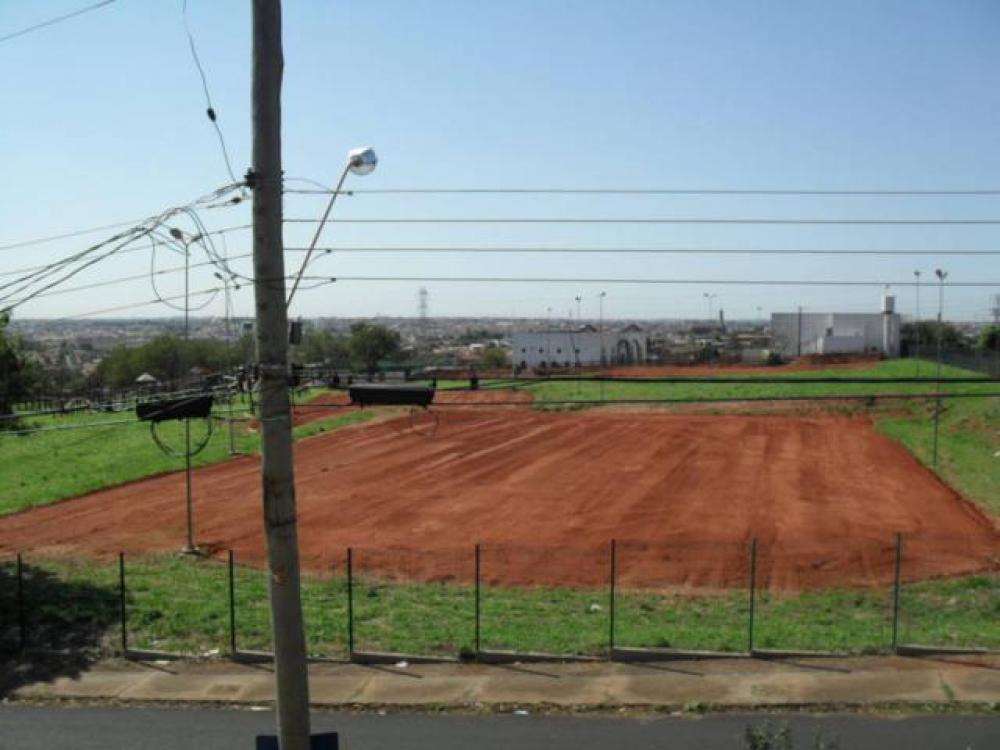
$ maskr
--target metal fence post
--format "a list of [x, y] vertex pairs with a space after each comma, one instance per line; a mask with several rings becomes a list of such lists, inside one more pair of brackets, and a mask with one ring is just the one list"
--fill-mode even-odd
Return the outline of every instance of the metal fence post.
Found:
[[234, 552], [231, 548], [228, 553], [228, 579], [229, 607], [230, 651], [231, 655], [235, 658], [237, 654], [236, 615], [235, 590], [235, 559]]
[[481, 650], [481, 546], [478, 542], [475, 546], [475, 575], [474, 586], [475, 608], [475, 630], [474, 639], [476, 656], [478, 657]]
[[892, 641], [891, 645], [894, 652], [898, 649], [898, 630], [900, 611], [900, 594], [901, 572], [902, 550], [902, 533], [896, 533], [894, 576], [893, 598]]
[[751, 541], [750, 560], [750, 581], [749, 604], [748, 643], [748, 650], [751, 654], [754, 650], [754, 640], [756, 585], [757, 549], [757, 540], [755, 536]]
[[610, 565], [609, 588], [609, 639], [608, 658], [612, 659], [614, 654], [615, 638], [616, 612], [616, 579], [617, 567], [616, 540], [612, 539], [610, 545]]
[[349, 659], [353, 659], [354, 651], [354, 619], [353, 596], [353, 553], [352, 548], [348, 547], [347, 552], [346, 568], [347, 576], [347, 608], [348, 630], [348, 651]]
[[26, 615], [24, 597], [23, 570], [23, 563], [22, 554], [18, 552], [16, 558], [16, 564], [17, 586], [16, 592], [17, 598], [17, 609], [19, 640], [19, 651], [24, 652], [27, 646], [27, 638]]
[[126, 589], [125, 566], [125, 557], [124, 552], [119, 552], [119, 592], [121, 639], [122, 657], [127, 659], [128, 653], [127, 624]]

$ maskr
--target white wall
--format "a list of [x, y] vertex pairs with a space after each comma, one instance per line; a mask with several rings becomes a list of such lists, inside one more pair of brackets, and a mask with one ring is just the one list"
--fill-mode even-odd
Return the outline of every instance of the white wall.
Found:
[[[802, 313], [801, 318], [801, 354], [872, 352], [882, 353], [888, 356], [899, 356], [900, 317], [896, 314], [886, 316], [881, 313]], [[796, 356], [799, 350], [799, 313], [774, 313], [771, 318], [772, 348], [786, 357]], [[888, 331], [882, 330], [887, 325]]]

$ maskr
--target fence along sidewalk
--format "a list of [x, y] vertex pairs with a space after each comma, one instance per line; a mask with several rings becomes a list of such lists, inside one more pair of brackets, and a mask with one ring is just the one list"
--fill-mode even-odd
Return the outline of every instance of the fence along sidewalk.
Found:
[[[348, 660], [452, 659], [523, 660], [527, 658], [663, 658], [717, 654], [766, 656], [773, 652], [887, 652], [981, 648], [1000, 650], [1000, 540], [904, 533], [884, 540], [832, 542], [824, 549], [756, 540], [740, 543], [649, 543], [620, 540], [589, 548], [486, 544], [436, 551], [372, 548], [351, 549], [334, 568], [304, 578], [304, 601], [311, 657]], [[265, 571], [244, 565], [224, 551], [218, 559], [191, 560], [168, 556], [123, 555], [115, 560], [82, 560], [23, 553], [0, 562], [0, 646], [9, 651], [84, 649], [107, 653], [268, 657], [270, 638]]]

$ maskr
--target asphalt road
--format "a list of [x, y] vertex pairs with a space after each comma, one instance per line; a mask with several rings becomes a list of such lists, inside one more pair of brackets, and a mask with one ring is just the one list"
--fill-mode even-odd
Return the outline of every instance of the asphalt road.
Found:
[[[836, 739], [838, 750], [883, 750], [894, 747], [936, 750], [991, 750], [1000, 746], [1000, 716], [877, 718], [853, 716], [810, 716], [716, 715], [697, 718], [670, 718], [630, 719], [579, 717], [498, 716], [316, 713], [313, 731], [339, 731], [342, 750], [469, 750], [494, 750], [513, 748], [520, 750], [581, 750], [619, 748], [634, 750], [676, 748], [687, 750], [742, 750], [745, 727], [770, 721], [774, 727], [786, 721], [791, 728], [795, 748], [812, 748], [818, 730], [826, 740]], [[114, 748], [229, 750], [253, 748], [255, 734], [274, 732], [271, 711], [210, 709], [110, 708], [64, 708], [0, 705], [0, 750], [92, 750]]]

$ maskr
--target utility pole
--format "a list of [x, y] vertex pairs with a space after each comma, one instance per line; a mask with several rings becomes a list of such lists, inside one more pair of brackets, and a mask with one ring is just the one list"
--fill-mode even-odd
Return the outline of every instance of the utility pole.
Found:
[[260, 376], [260, 417], [262, 437], [262, 498], [268, 558], [279, 742], [282, 750], [307, 750], [310, 744], [309, 696], [304, 627], [302, 614], [289, 395], [288, 332], [282, 230], [281, 91], [283, 68], [280, 0], [253, 0], [253, 57], [252, 92], [253, 164], [250, 182], [253, 188], [253, 253], [254, 257], [257, 354]]
[[932, 462], [935, 469], [938, 467], [939, 427], [942, 409], [941, 388], [943, 332], [943, 304], [944, 282], [948, 274], [940, 269], [936, 269], [935, 273], [939, 281], [939, 303], [937, 319], [937, 346], [936, 399], [934, 413], [933, 433]]
[[803, 316], [803, 310], [802, 306], [798, 306], [797, 313], [797, 357], [801, 358], [802, 354], [802, 338]]
[[994, 295], [992, 312], [994, 321], [993, 335], [995, 352], [993, 377], [1000, 379], [1000, 294]]
[[920, 325], [921, 321], [920, 304], [920, 285], [921, 271], [915, 269], [914, 274], [916, 281], [916, 323], [915, 328], [916, 358], [916, 377], [920, 377], [920, 356], [921, 334]]

